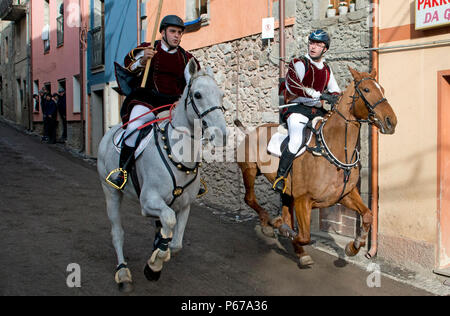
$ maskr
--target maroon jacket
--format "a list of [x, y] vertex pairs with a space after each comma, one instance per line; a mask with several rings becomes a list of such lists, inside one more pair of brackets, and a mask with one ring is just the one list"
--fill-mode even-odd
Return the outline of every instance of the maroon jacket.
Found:
[[175, 53], [171, 54], [163, 50], [161, 46], [161, 42], [157, 41], [155, 46], [157, 52], [152, 59], [146, 84], [145, 89], [139, 89], [145, 69], [141, 67], [131, 71], [131, 67], [136, 61], [135, 56], [144, 49], [151, 46], [151, 43], [143, 43], [131, 51], [125, 56], [124, 65], [127, 70], [134, 76], [136, 76], [135, 85], [136, 91], [126, 98], [121, 110], [121, 114], [123, 123], [127, 122], [132, 109], [135, 104], [141, 104], [146, 106], [150, 109], [175, 102], [179, 99], [184, 90], [186, 83], [184, 75], [185, 68], [190, 59], [193, 57], [200, 69], [200, 65], [192, 54], [179, 47]]
[[[288, 74], [286, 83], [292, 93], [293, 92], [295, 94], [295, 98], [299, 97], [303, 97], [310, 98], [302, 89], [298, 88], [298, 84], [299, 85], [313, 89], [320, 92], [324, 92], [328, 85], [330, 79], [331, 71], [327, 64], [321, 69], [318, 68], [313, 64], [311, 62], [307, 63], [304, 57], [299, 59], [295, 58], [290, 62], [288, 70]], [[306, 72], [302, 82], [299, 82], [294, 65], [300, 61], [305, 65]]]
[[[156, 50], [157, 52], [151, 61], [150, 69], [146, 85], [146, 88], [155, 90], [161, 93], [169, 95], [181, 95], [186, 84], [184, 76], [184, 71], [185, 67], [191, 58], [194, 58], [199, 66], [200, 66], [198, 62], [192, 54], [179, 47], [176, 53], [170, 54], [162, 49], [160, 40], [156, 44]], [[137, 74], [141, 83], [144, 71], [141, 67], [133, 71], [130, 70], [131, 65], [136, 61], [135, 57], [139, 52], [147, 47], [151, 46], [151, 43], [144, 42], [127, 54], [124, 61], [124, 65], [129, 71]]]

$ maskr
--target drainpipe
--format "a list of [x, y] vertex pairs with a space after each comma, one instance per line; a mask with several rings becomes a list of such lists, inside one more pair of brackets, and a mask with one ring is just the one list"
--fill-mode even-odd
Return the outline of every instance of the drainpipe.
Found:
[[[366, 255], [369, 259], [373, 257], [377, 254], [378, 242], [378, 194], [379, 196], [378, 187], [378, 177], [379, 173], [378, 164], [379, 155], [378, 139], [379, 135], [376, 127], [372, 125], [371, 145], [372, 158], [371, 165], [371, 208], [373, 219], [372, 225], [371, 227], [370, 242], [371, 247]], [[379, 47], [379, 29], [378, 25], [379, 21], [379, 0], [372, 0], [373, 27], [372, 28], [372, 47]], [[376, 79], [378, 82], [379, 74], [379, 52], [375, 50], [372, 53], [372, 71], [376, 70]]]
[[79, 34], [79, 49], [80, 83], [80, 122], [81, 126], [80, 127], [80, 131], [81, 143], [80, 152], [86, 152], [85, 128], [84, 120], [85, 114], [85, 91], [84, 56], [85, 44], [83, 41], [84, 37], [87, 33], [83, 34], [84, 28], [83, 14], [84, 14], [84, 0], [79, 0], [80, 15]]
[[279, 75], [280, 79], [285, 78], [285, 69], [284, 65], [285, 53], [285, 0], [279, 0], [279, 53], [280, 51], [279, 58], [280, 56], [279, 65]]

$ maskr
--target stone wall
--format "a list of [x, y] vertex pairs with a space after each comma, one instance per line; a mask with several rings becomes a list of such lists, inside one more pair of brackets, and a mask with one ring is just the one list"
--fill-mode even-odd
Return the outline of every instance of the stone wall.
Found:
[[[278, 68], [279, 55], [278, 32], [275, 32], [275, 39], [269, 43], [262, 40], [260, 34], [196, 50], [192, 52], [204, 66], [210, 66], [214, 70], [217, 82], [225, 91], [226, 120], [229, 127], [234, 127], [233, 120], [238, 117], [248, 129], [267, 122], [278, 122]], [[297, 0], [295, 4], [296, 25], [286, 28], [286, 63], [294, 56], [306, 53], [307, 37], [312, 30], [320, 28], [326, 30], [332, 37], [331, 49], [325, 57], [332, 69], [342, 90], [350, 83], [351, 77], [347, 67], [350, 66], [360, 71], [368, 71], [370, 67], [370, 53], [354, 51], [370, 47], [370, 33], [368, 21], [369, 13], [369, 0], [357, 0], [357, 11], [341, 17], [325, 18], [324, 3], [326, 8], [327, 1]], [[208, 182], [209, 193], [201, 199], [204, 204], [223, 208], [223, 212], [232, 212], [247, 219], [255, 216], [255, 212], [246, 206], [243, 200], [245, 191], [243, 185], [241, 172], [236, 163], [229, 162], [225, 163], [205, 163], [201, 176]], [[256, 193], [261, 205], [274, 215], [279, 213], [279, 196], [272, 192], [269, 184], [263, 176], [257, 179]], [[361, 139], [362, 169], [361, 189], [364, 200], [368, 203], [369, 129], [364, 126]]]
[[[0, 21], [1, 54], [0, 55], [0, 73], [2, 84], [0, 95], [1, 103], [0, 115], [9, 120], [28, 128], [30, 126], [31, 114], [29, 106], [30, 93], [29, 92], [29, 68], [28, 49], [26, 41], [26, 17], [16, 22], [4, 21]], [[6, 39], [8, 43], [6, 46]]]
[[[234, 128], [234, 119], [239, 118], [246, 127], [252, 129], [264, 122], [278, 122], [278, 38], [269, 44], [261, 39], [260, 34], [221, 44], [193, 51], [203, 66], [209, 66], [214, 70], [216, 80], [225, 92], [224, 104], [227, 109], [226, 116], [227, 125], [232, 129]], [[238, 215], [245, 218], [252, 218], [256, 213], [245, 205], [243, 199], [245, 191], [243, 185], [241, 172], [236, 163], [232, 162], [224, 163], [208, 163], [204, 164], [202, 176], [208, 183], [209, 192], [202, 200], [204, 204], [224, 208], [224, 212], [231, 212], [238, 211]], [[273, 213], [277, 213], [279, 205], [279, 196], [271, 191], [269, 184], [264, 177], [260, 177], [257, 182], [257, 196], [262, 206]], [[286, 40], [294, 43], [293, 32], [293, 27], [288, 27], [286, 31]], [[235, 145], [238, 140], [234, 139]]]
[[[0, 65], [0, 73], [2, 84], [0, 91], [1, 106], [0, 113], [5, 119], [15, 122], [17, 122], [16, 112], [15, 97], [14, 55], [14, 24], [10, 22], [0, 21], [1, 44]], [[8, 44], [6, 46], [6, 40], [8, 40]]]

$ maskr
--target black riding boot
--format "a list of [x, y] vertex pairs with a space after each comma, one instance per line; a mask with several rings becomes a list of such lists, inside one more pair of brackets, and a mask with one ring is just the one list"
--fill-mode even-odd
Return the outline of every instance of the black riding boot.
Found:
[[110, 174], [106, 180], [112, 186], [117, 189], [122, 190], [125, 185], [127, 181], [127, 177], [128, 177], [127, 173], [131, 170], [132, 162], [134, 158], [133, 156], [135, 151], [135, 147], [130, 147], [123, 143], [120, 155], [119, 164], [119, 171], [115, 174]]
[[290, 152], [288, 147], [284, 150], [280, 159], [279, 167], [277, 173], [277, 178], [274, 183], [273, 186], [273, 190], [274, 190], [280, 193], [285, 193], [286, 189], [286, 184], [287, 176], [288, 174], [294, 159], [296, 155]]

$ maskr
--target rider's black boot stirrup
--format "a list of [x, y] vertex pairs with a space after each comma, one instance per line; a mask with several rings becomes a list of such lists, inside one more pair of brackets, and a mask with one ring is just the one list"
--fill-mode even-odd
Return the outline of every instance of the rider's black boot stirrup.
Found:
[[112, 171], [111, 172], [106, 179], [106, 182], [116, 189], [122, 190], [127, 182], [128, 176], [128, 171], [130, 170], [129, 166], [131, 166], [131, 161], [133, 157], [135, 151], [135, 147], [130, 147], [125, 144], [123, 144], [120, 155], [119, 168]]
[[277, 177], [273, 185], [273, 190], [274, 190], [280, 193], [285, 193], [287, 188], [286, 182], [289, 171], [293, 161], [294, 160], [296, 155], [291, 153], [288, 148], [287, 146], [285, 150], [284, 150], [280, 159], [279, 168], [278, 167]]

